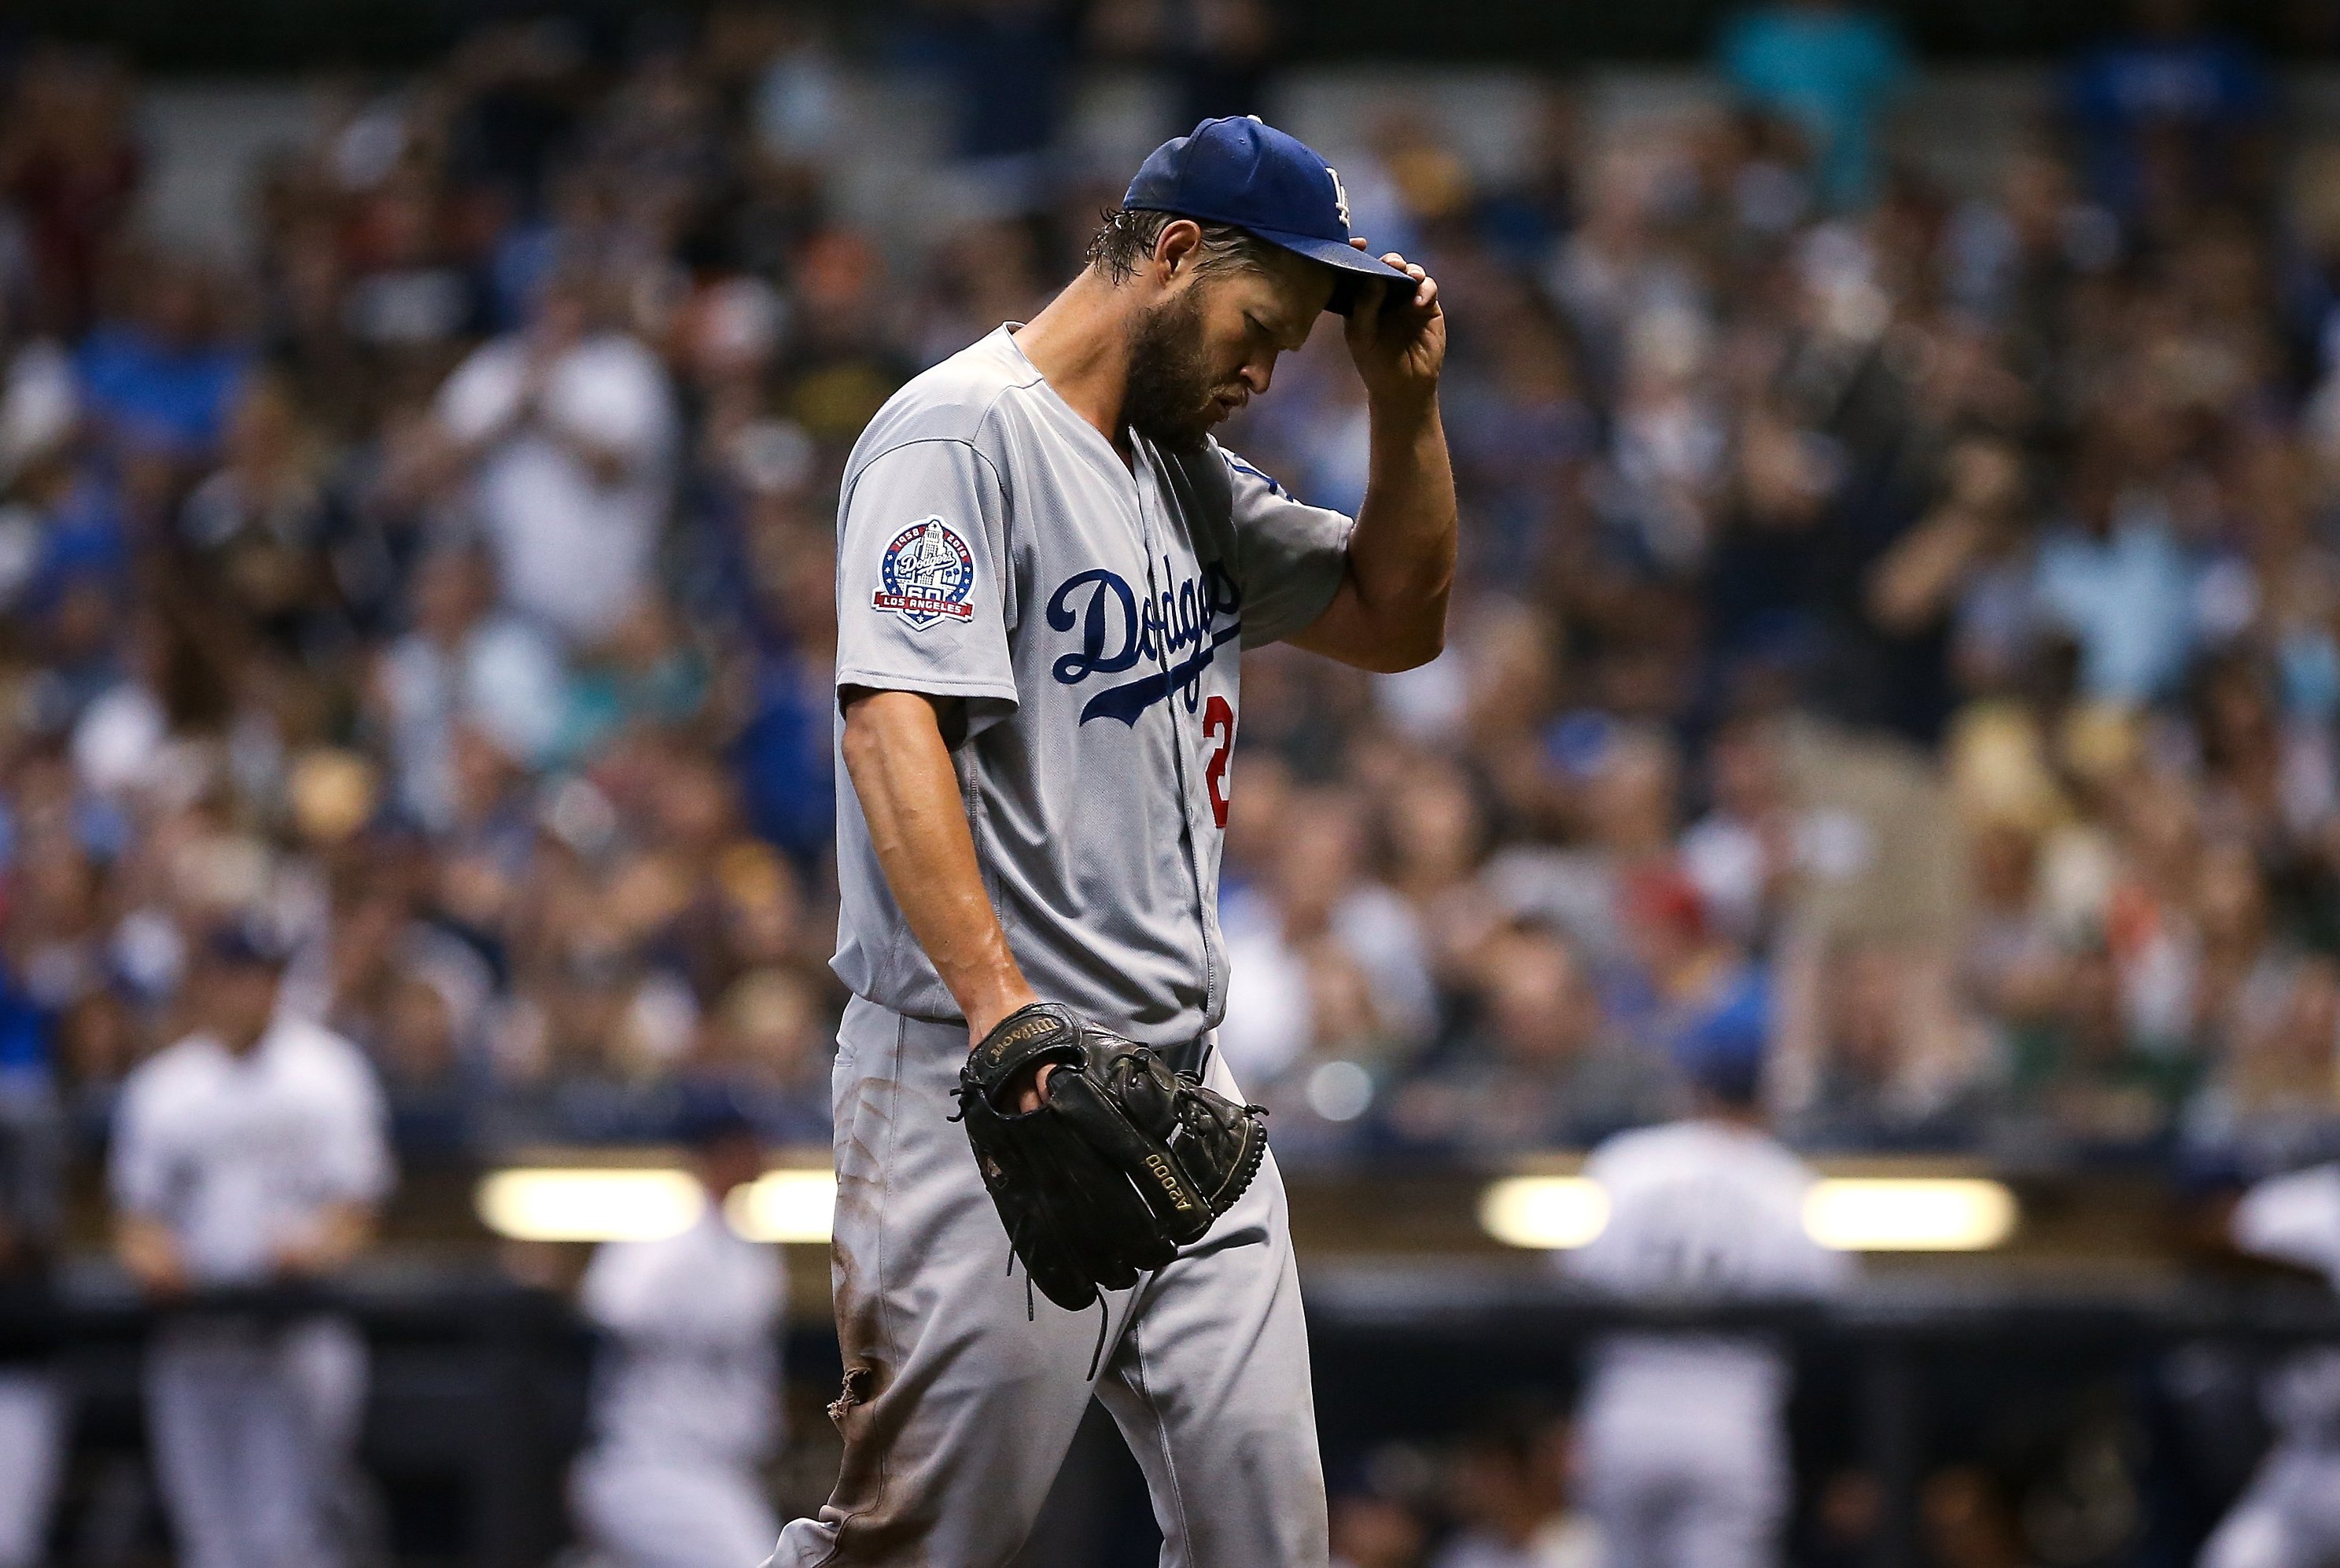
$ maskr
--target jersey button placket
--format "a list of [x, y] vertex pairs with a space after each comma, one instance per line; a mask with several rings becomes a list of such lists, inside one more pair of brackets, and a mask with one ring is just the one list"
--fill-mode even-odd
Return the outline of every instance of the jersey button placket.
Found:
[[1140, 525], [1140, 545], [1145, 554], [1149, 614], [1156, 617], [1155, 658], [1165, 685], [1162, 706], [1168, 725], [1181, 823], [1181, 849], [1194, 892], [1197, 938], [1204, 958], [1204, 1007], [1206, 1016], [1217, 1009], [1223, 970], [1217, 954], [1200, 863], [1193, 782], [1199, 778], [1199, 759], [1190, 755], [1188, 727], [1180, 717], [1183, 692], [1170, 685], [1172, 666], [1168, 646], [1169, 620], [1162, 597], [1161, 575], [1167, 566], [1154, 548], [1154, 511], [1146, 498], [1155, 483], [1155, 470], [1143, 440], [1133, 441], [1133, 488]]

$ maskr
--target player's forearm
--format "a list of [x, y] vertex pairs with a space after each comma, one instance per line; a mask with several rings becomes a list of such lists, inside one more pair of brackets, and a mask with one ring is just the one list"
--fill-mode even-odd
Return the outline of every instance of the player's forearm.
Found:
[[124, 1215], [116, 1225], [115, 1246], [117, 1257], [134, 1281], [151, 1295], [171, 1295], [184, 1289], [188, 1282], [184, 1264], [173, 1235], [162, 1223], [135, 1214]]
[[1371, 410], [1371, 451], [1368, 487], [1349, 547], [1349, 567], [1360, 603], [1392, 662], [1404, 667], [1426, 662], [1441, 652], [1456, 558], [1458, 512], [1452, 467], [1436, 399], [1429, 395], [1418, 399], [1376, 399]]
[[905, 920], [978, 1038], [1009, 1012], [1036, 998], [1010, 952], [997, 916], [986, 894], [957, 780], [932, 703], [914, 693], [876, 692], [858, 698], [847, 710], [843, 754], [882, 872]]
[[296, 1238], [279, 1248], [276, 1260], [281, 1272], [296, 1278], [327, 1275], [349, 1265], [372, 1244], [377, 1230], [377, 1215], [371, 1206], [352, 1201], [328, 1204]]

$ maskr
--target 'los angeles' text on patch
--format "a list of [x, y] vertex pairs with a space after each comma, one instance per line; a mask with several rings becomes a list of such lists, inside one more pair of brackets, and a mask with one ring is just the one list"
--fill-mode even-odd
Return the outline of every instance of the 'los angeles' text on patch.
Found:
[[879, 582], [871, 600], [873, 609], [897, 615], [914, 628], [921, 630], [943, 621], [967, 622], [973, 618], [974, 559], [968, 546], [938, 517], [930, 517], [902, 530], [887, 544], [880, 563]]

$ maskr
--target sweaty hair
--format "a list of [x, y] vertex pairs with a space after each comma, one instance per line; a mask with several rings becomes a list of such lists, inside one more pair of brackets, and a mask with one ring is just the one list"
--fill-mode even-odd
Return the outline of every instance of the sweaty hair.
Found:
[[[1101, 270], [1109, 281], [1117, 284], [1127, 281], [1152, 254], [1165, 227], [1178, 215], [1154, 210], [1116, 208], [1106, 211], [1086, 251], [1086, 262]], [[1276, 249], [1239, 228], [1195, 220], [1202, 232], [1196, 271], [1206, 273], [1246, 267], [1264, 270]]]

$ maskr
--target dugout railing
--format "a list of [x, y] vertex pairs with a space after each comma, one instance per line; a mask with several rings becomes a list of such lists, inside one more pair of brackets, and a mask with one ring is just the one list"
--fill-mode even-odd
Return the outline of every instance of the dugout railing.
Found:
[[[2178, 1346], [2214, 1342], [2275, 1351], [2301, 1343], [2340, 1342], [2340, 1310], [2322, 1293], [2277, 1286], [2202, 1284], [2060, 1286], [1887, 1277], [1829, 1303], [1622, 1305], [1513, 1269], [1349, 1263], [1310, 1271], [1306, 1283], [1321, 1419], [1332, 1451], [1370, 1435], [1436, 1425], [1515, 1386], [1564, 1390], [1585, 1343], [1616, 1328], [1765, 1333], [1843, 1388], [1859, 1462], [1877, 1481], [1884, 1507], [1865, 1554], [1873, 1568], [1911, 1568], [1920, 1562], [1919, 1489], [1937, 1455], [1933, 1412], [1955, 1370], [2024, 1357], [2028, 1365], [2114, 1366]], [[582, 1435], [592, 1336], [562, 1297], [481, 1270], [377, 1270], [329, 1287], [210, 1296], [163, 1307], [142, 1302], [111, 1269], [83, 1267], [45, 1288], [0, 1290], [0, 1362], [48, 1361], [72, 1387], [78, 1446], [128, 1454], [143, 1445], [138, 1348], [158, 1322], [177, 1312], [290, 1317], [330, 1308], [361, 1323], [374, 1354], [365, 1459], [392, 1483], [433, 1488], [420, 1509], [429, 1523], [406, 1559], [513, 1568], [550, 1562], [564, 1538], [561, 1474]], [[827, 1324], [798, 1324], [787, 1346], [793, 1376], [826, 1383], [838, 1363]]]

